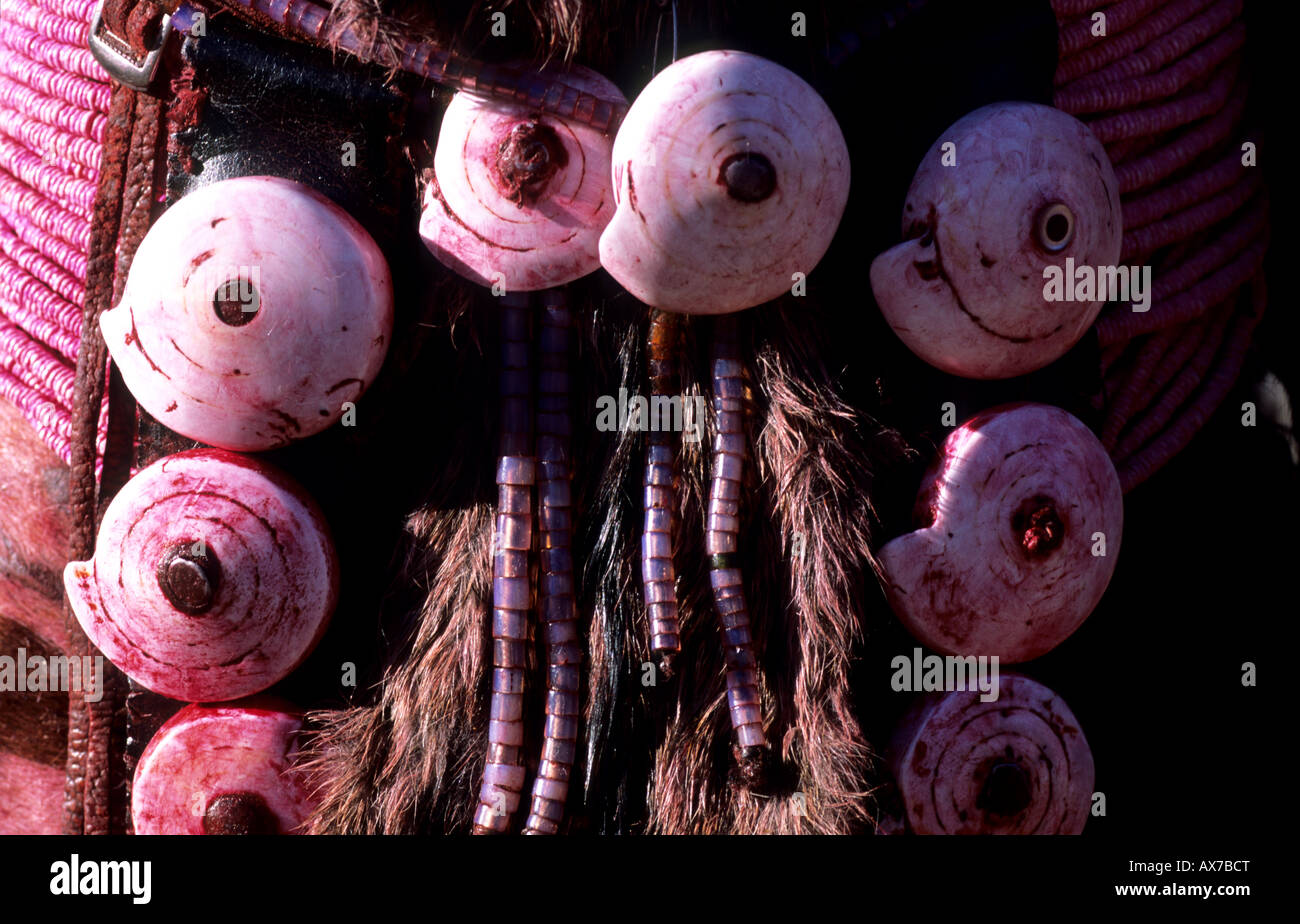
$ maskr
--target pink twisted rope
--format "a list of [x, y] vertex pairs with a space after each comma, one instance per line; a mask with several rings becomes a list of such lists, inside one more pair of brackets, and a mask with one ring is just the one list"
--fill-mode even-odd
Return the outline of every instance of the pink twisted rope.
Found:
[[1200, 123], [1192, 130], [1180, 135], [1172, 142], [1116, 164], [1115, 170], [1121, 193], [1126, 194], [1139, 191], [1169, 176], [1189, 164], [1202, 154], [1222, 144], [1236, 131], [1245, 107], [1245, 91], [1234, 94], [1225, 107], [1216, 115]]
[[[1058, 45], [1060, 57], [1064, 57], [1089, 46], [1105, 43], [1106, 39], [1092, 34], [1093, 25], [1092, 12], [1100, 9], [1101, 4], [1095, 2], [1080, 12], [1078, 21], [1060, 24]], [[1162, 4], [1165, 0], [1123, 0], [1099, 10], [1106, 16], [1107, 37], [1130, 28]], [[1074, 8], [1075, 4], [1053, 4], [1058, 10], [1062, 6]]]
[[1174, 455], [1185, 447], [1224, 400], [1240, 373], [1254, 330], [1262, 315], [1267, 303], [1266, 287], [1262, 276], [1258, 276], [1251, 282], [1251, 297], [1249, 309], [1235, 317], [1233, 329], [1217, 360], [1217, 367], [1194, 398], [1183, 407], [1175, 420], [1144, 448], [1120, 463], [1119, 473], [1123, 490], [1127, 493], [1148, 478]]
[[[1153, 135], [1177, 128], [1220, 111], [1228, 100], [1236, 83], [1237, 67], [1234, 61], [1233, 66], [1222, 69], [1205, 89], [1194, 87], [1166, 102], [1126, 111], [1114, 116], [1100, 118], [1090, 124], [1091, 130], [1104, 145], [1113, 145], [1121, 141], [1154, 140]], [[1130, 156], [1129, 152], [1118, 154], [1109, 150], [1114, 161]]]
[[[1267, 298], [1260, 277], [1268, 242], [1267, 202], [1257, 173], [1242, 166], [1239, 130], [1247, 96], [1238, 61], [1245, 38], [1242, 0], [1124, 0], [1109, 5], [1092, 0], [1051, 0], [1060, 26], [1060, 61], [1055, 79], [1057, 107], [1087, 119], [1115, 163], [1124, 212], [1123, 262], [1152, 261], [1158, 268], [1149, 312], [1135, 314], [1128, 305], [1110, 305], [1096, 322], [1104, 375], [1102, 440], [1116, 461], [1125, 491], [1142, 482], [1180, 450], [1221, 402], [1237, 376]], [[1107, 14], [1107, 37], [1092, 36], [1092, 13], [1100, 8]], [[1240, 297], [1244, 287], [1252, 290], [1249, 305]]]
[[[1213, 0], [1179, 0], [1155, 12], [1132, 28], [1072, 56], [1061, 58], [1054, 81], [1060, 87], [1086, 75], [1094, 73], [1107, 64], [1132, 54], [1175, 28], [1210, 5]], [[1084, 14], [1099, 5], [1093, 2], [1083, 2], [1077, 12], [1062, 13], [1063, 4], [1054, 4], [1059, 20]]]
[[1174, 95], [1225, 61], [1245, 43], [1245, 24], [1237, 23], [1221, 35], [1172, 66], [1158, 72], [1119, 81], [1089, 84], [1078, 88], [1066, 88], [1057, 92], [1054, 99], [1057, 107], [1077, 114], [1122, 109]]
[[1231, 301], [1214, 311], [1189, 357], [1180, 355], [1178, 359], [1162, 363], [1163, 368], [1153, 375], [1153, 380], [1168, 379], [1164, 389], [1148, 388], [1148, 395], [1159, 395], [1144, 408], [1145, 415], [1128, 428], [1113, 450], [1115, 457], [1128, 458], [1160, 432], [1200, 383], [1212, 364], [1222, 345], [1223, 338], [1231, 322], [1235, 305]]
[[1064, 86], [1061, 92], [1069, 92], [1088, 87], [1120, 82], [1159, 70], [1187, 53], [1193, 48], [1228, 28], [1241, 14], [1243, 0], [1220, 0], [1210, 10], [1196, 17], [1149, 45], [1140, 52], [1128, 55], [1101, 69], [1085, 75], [1077, 81]]
[[0, 208], [5, 216], [20, 214], [43, 230], [68, 243], [84, 253], [89, 250], [89, 223], [83, 216], [72, 213], [44, 197], [37, 191], [16, 181], [0, 170]]
[[88, 48], [70, 46], [48, 38], [24, 26], [15, 20], [7, 19], [0, 20], [0, 42], [21, 52], [29, 58], [56, 70], [63, 71], [96, 81], [102, 70]]
[[[86, 36], [95, 0], [0, 0], [0, 213], [0, 395], [14, 404], [54, 452], [67, 462], [70, 457], [71, 419], [91, 218], [111, 88], [107, 77], [86, 48]], [[102, 453], [108, 419], [101, 413], [97, 443]]]

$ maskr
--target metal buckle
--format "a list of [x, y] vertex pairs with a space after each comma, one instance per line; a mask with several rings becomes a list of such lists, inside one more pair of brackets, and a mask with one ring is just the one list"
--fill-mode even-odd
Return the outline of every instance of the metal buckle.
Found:
[[[141, 61], [135, 62], [124, 49], [130, 48], [121, 39], [103, 28], [103, 2], [96, 6], [88, 34], [88, 46], [93, 55], [110, 76], [121, 83], [136, 90], [145, 90], [150, 86], [157, 71], [163, 49], [172, 31], [171, 16], [164, 14], [160, 22], [159, 32], [155, 46], [147, 52]], [[105, 37], [100, 36], [102, 30]]]

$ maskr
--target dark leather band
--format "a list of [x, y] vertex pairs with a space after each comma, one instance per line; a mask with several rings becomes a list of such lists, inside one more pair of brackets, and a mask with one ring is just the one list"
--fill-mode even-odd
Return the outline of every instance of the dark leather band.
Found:
[[[160, 101], [118, 85], [113, 93], [93, 215], [81, 344], [78, 359], [73, 419], [70, 497], [73, 520], [68, 553], [70, 559], [85, 560], [93, 551], [98, 514], [125, 479], [129, 467], [134, 415], [133, 403], [119, 379], [110, 391], [110, 436], [103, 466], [104, 480], [98, 492], [95, 474], [97, 426], [106, 385], [107, 353], [97, 321], [119, 290], [146, 227], [153, 204], [162, 111]], [[92, 703], [80, 692], [69, 693], [67, 784], [65, 795], [65, 832], [70, 833], [109, 833], [121, 826], [112, 824], [114, 791], [121, 797], [120, 764], [112, 760], [115, 725], [119, 737], [123, 726], [122, 676], [105, 660], [103, 695]], [[100, 656], [85, 636], [65, 601], [71, 656]]]
[[[183, 92], [201, 95], [193, 104], [173, 113], [171, 149], [175, 157], [168, 164], [168, 204], [198, 187], [238, 176], [275, 175], [301, 182], [328, 196], [364, 225], [383, 249], [395, 239], [400, 180], [404, 172], [395, 146], [407, 97], [380, 79], [380, 73], [320, 50], [253, 31], [225, 16], [208, 21], [204, 36], [187, 35], [181, 43], [177, 103]], [[344, 144], [351, 144], [354, 155], [344, 159]]]

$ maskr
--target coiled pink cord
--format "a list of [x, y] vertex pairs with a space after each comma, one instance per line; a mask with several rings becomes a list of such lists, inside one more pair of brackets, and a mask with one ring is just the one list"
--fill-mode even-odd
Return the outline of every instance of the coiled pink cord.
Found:
[[[1125, 222], [1123, 262], [1150, 263], [1155, 283], [1148, 312], [1134, 313], [1129, 304], [1110, 304], [1097, 321], [1105, 385], [1097, 404], [1103, 409], [1102, 438], [1116, 464], [1125, 492], [1137, 486], [1181, 450], [1227, 395], [1240, 369], [1266, 301], [1261, 275], [1268, 241], [1267, 198], [1258, 174], [1241, 163], [1246, 89], [1239, 62], [1245, 37], [1241, 0], [1123, 0], [1113, 3], [1084, 0], [1052, 0], [1061, 31], [1055, 105], [1088, 122], [1110, 153], [1121, 189]], [[1094, 10], [1106, 13], [1107, 36], [1091, 35]]]
[[[71, 417], [92, 209], [111, 89], [108, 78], [86, 47], [86, 34], [96, 0], [4, 0], [0, 8], [0, 394], [14, 404], [52, 450], [66, 462], [70, 459]], [[102, 454], [107, 422], [106, 412], [101, 414], [98, 442]]]

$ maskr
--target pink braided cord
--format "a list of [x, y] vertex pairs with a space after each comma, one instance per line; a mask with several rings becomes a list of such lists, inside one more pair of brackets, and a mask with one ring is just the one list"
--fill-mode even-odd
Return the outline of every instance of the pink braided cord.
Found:
[[[1130, 304], [1110, 304], [1096, 322], [1105, 384], [1097, 405], [1103, 410], [1102, 441], [1115, 459], [1125, 492], [1145, 480], [1186, 444], [1226, 395], [1239, 372], [1266, 300], [1261, 274], [1268, 244], [1268, 204], [1257, 172], [1241, 163], [1246, 89], [1239, 58], [1246, 39], [1241, 0], [1051, 0], [1060, 26], [1055, 105], [1087, 121], [1114, 161], [1124, 212], [1123, 263], [1151, 263], [1154, 287], [1147, 312], [1133, 312]], [[1095, 11], [1106, 13], [1106, 36], [1092, 35]]]
[[[0, 395], [14, 404], [47, 445], [66, 462], [70, 459], [71, 420], [92, 212], [111, 88], [108, 79], [85, 45], [95, 0], [0, 0]], [[101, 408], [97, 444], [102, 454], [108, 418]]]

